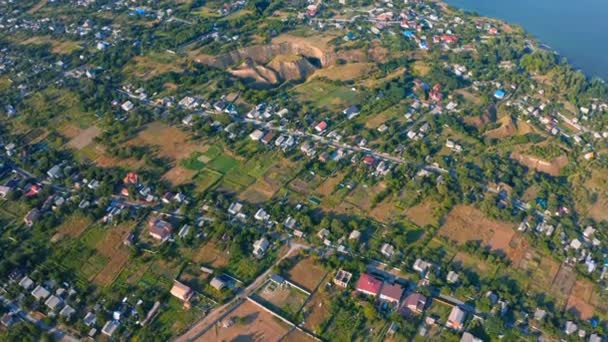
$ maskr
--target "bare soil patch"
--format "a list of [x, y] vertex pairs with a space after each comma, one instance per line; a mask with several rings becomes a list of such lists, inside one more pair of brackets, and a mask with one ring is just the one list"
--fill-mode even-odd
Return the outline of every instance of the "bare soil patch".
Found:
[[437, 202], [430, 200], [425, 200], [425, 201], [413, 207], [406, 209], [405, 213], [409, 220], [415, 224], [421, 227], [425, 226], [430, 225], [436, 226], [438, 223], [438, 219], [434, 213], [434, 211], [440, 206]]
[[575, 284], [567, 301], [566, 310], [572, 313], [580, 319], [585, 320], [589, 319], [593, 317], [595, 312], [595, 308], [590, 302], [591, 298], [593, 294], [593, 284], [586, 280], [578, 280]]
[[460, 244], [464, 244], [468, 241], [481, 241], [482, 245], [488, 246], [493, 250], [506, 255], [515, 265], [521, 260], [528, 245], [523, 238], [518, 237], [514, 241], [516, 234], [514, 229], [516, 225], [490, 219], [483, 214], [479, 209], [469, 206], [463, 205], [458, 205], [448, 214], [445, 220], [445, 224], [439, 229], [439, 234]]
[[136, 145], [152, 145], [158, 147], [159, 154], [164, 157], [167, 157], [173, 160], [179, 160], [187, 158], [194, 152], [205, 152], [208, 148], [205, 146], [191, 141], [190, 136], [185, 132], [175, 127], [159, 122], [154, 122], [147, 125], [145, 129], [138, 133], [136, 137], [129, 141], [129, 144]]
[[331, 301], [330, 296], [326, 293], [324, 289], [318, 289], [309, 299], [302, 311], [304, 318], [304, 327], [314, 332], [320, 332], [323, 324], [327, 319], [331, 308]]
[[513, 152], [511, 155], [511, 159], [515, 160], [521, 164], [531, 169], [548, 174], [554, 176], [559, 176], [561, 171], [569, 162], [567, 156], [561, 156], [554, 159], [550, 161], [543, 160], [539, 158], [533, 156], [522, 154], [518, 152]]
[[319, 195], [324, 197], [327, 196], [331, 195], [339, 184], [341, 183], [344, 178], [344, 174], [339, 174], [328, 177], [324, 182], [323, 182], [318, 186], [315, 192]]
[[213, 242], [208, 242], [195, 254], [193, 258], [195, 262], [204, 264], [210, 266], [214, 268], [219, 268], [227, 266], [229, 262], [229, 255], [224, 251], [218, 248], [218, 246]]
[[309, 291], [313, 291], [323, 279], [325, 277], [326, 271], [322, 266], [318, 265], [312, 257], [307, 257], [301, 260], [288, 271], [288, 279], [297, 285], [301, 286]]
[[163, 175], [163, 179], [168, 181], [175, 186], [183, 184], [188, 183], [192, 180], [196, 173], [196, 171], [186, 169], [180, 166], [175, 166]]
[[350, 64], [330, 66], [326, 68], [316, 70], [309, 78], [323, 77], [332, 80], [347, 81], [354, 80], [367, 75], [371, 72], [376, 69], [376, 65], [373, 63], [350, 63]]
[[246, 300], [236, 308], [227, 318], [234, 318], [237, 323], [227, 328], [210, 329], [200, 337], [200, 341], [278, 341], [290, 331], [290, 327], [273, 316], [249, 300]]
[[92, 126], [84, 130], [82, 130], [67, 143], [68, 147], [80, 150], [92, 143], [94, 138], [98, 136], [101, 132], [101, 129], [96, 126]]
[[266, 201], [273, 197], [275, 193], [283, 187], [283, 185], [292, 179], [294, 174], [298, 172], [300, 168], [299, 165], [283, 158], [280, 162], [274, 165], [260, 178], [243, 192], [238, 196], [243, 200], [252, 203], [261, 203]]

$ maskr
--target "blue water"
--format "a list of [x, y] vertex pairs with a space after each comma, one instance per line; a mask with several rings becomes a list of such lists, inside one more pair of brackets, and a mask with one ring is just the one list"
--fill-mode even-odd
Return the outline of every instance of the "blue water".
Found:
[[598, 76], [608, 81], [608, 0], [444, 0], [450, 5], [470, 11], [474, 11], [483, 16], [498, 18], [520, 25], [542, 43], [559, 52], [561, 56], [566, 57], [575, 68], [580, 69], [589, 76]]

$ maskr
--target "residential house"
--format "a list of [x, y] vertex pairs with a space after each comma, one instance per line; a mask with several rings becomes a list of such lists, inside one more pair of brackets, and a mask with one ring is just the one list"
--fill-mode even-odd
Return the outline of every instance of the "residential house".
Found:
[[254, 216], [255, 219], [259, 221], [266, 221], [270, 219], [270, 215], [262, 208], [260, 208], [256, 213]]
[[424, 295], [417, 293], [412, 293], [405, 298], [402, 305], [400, 310], [399, 310], [402, 315], [419, 314], [423, 313], [424, 309], [426, 305], [427, 299]]
[[449, 271], [447, 277], [446, 276], [446, 281], [451, 284], [453, 284], [457, 283], [459, 279], [459, 275], [455, 272], [453, 271]]
[[85, 316], [83, 320], [83, 323], [88, 327], [95, 325], [96, 321], [96, 316], [94, 313], [90, 312], [88, 312]]
[[40, 300], [45, 299], [50, 296], [50, 293], [45, 287], [38, 285], [31, 293], [33, 297], [37, 300]]
[[10, 313], [5, 313], [0, 319], [0, 324], [1, 324], [7, 328], [9, 328], [20, 320], [14, 315]]
[[47, 171], [47, 175], [52, 179], [58, 179], [62, 177], [63, 175], [62, 169], [60, 165], [54, 165], [52, 168]]
[[566, 334], [567, 335], [571, 335], [575, 333], [578, 329], [578, 325], [572, 321], [567, 321], [565, 326], [564, 331]]
[[391, 244], [385, 243], [381, 246], [381, 251], [380, 249], [381, 254], [385, 256], [387, 258], [392, 258], [395, 252], [395, 248]]
[[259, 141], [264, 136], [264, 132], [258, 129], [256, 129], [249, 135], [250, 139], [254, 141]]
[[59, 313], [60, 316], [69, 319], [75, 312], [76, 314], [76, 310], [69, 305], [67, 305], [63, 307]]
[[483, 342], [483, 340], [476, 337], [472, 334], [468, 332], [464, 332], [460, 340], [460, 342]]
[[34, 208], [28, 212], [24, 218], [24, 221], [26, 225], [30, 227], [33, 226], [34, 223], [37, 222], [41, 215], [40, 209]]
[[112, 337], [112, 336], [118, 328], [120, 324], [120, 322], [116, 320], [111, 320], [107, 322], [106, 322], [101, 331], [103, 332], [101, 333], [107, 336]]
[[496, 99], [501, 100], [505, 98], [506, 94], [506, 92], [504, 90], [500, 89], [495, 91], [494, 96]]
[[447, 320], [446, 325], [449, 328], [456, 330], [462, 330], [463, 326], [466, 316], [466, 312], [457, 306], [454, 306], [451, 311]]
[[63, 300], [59, 297], [54, 295], [50, 295], [46, 300], [44, 304], [52, 311], [54, 311], [58, 310], [62, 308], [64, 304]]
[[343, 114], [346, 115], [347, 119], [350, 120], [357, 116], [360, 112], [358, 108], [358, 107], [353, 105], [347, 108], [343, 111]]
[[27, 276], [24, 276], [20, 281], [18, 284], [18, 285], [27, 291], [31, 290], [31, 289], [34, 285], [34, 281]]
[[268, 248], [270, 243], [269, 242], [265, 237], [263, 237], [258, 240], [255, 241], [253, 245], [253, 252], [254, 256], [258, 258], [262, 258], [265, 254]]
[[227, 286], [226, 282], [222, 279], [218, 277], [215, 277], [211, 280], [210, 285], [210, 286], [214, 288], [219, 291], [220, 291], [226, 287]]
[[228, 213], [232, 215], [236, 215], [242, 210], [243, 206], [241, 203], [237, 202], [233, 202], [229, 207], [228, 209]]
[[388, 302], [392, 304], [399, 304], [400, 301], [403, 294], [403, 288], [398, 284], [394, 284], [384, 283], [381, 290], [379, 298], [384, 301]]
[[134, 104], [130, 101], [128, 100], [122, 104], [121, 107], [125, 112], [129, 112], [130, 111], [134, 108]]
[[427, 272], [432, 266], [432, 264], [423, 260], [419, 258], [414, 262], [413, 269], [418, 272], [423, 276], [427, 273]]
[[356, 285], [356, 291], [363, 294], [375, 297], [380, 293], [382, 286], [382, 281], [368, 274], [363, 273], [360, 277]]
[[177, 280], [174, 280], [174, 282], [173, 286], [170, 291], [171, 295], [172, 295], [180, 300], [184, 302], [188, 302], [192, 297], [194, 293], [192, 289], [188, 286], [182, 283]]
[[325, 121], [322, 121], [318, 123], [314, 128], [316, 132], [321, 133], [326, 129], [328, 125], [327, 124]]
[[151, 237], [162, 242], [166, 241], [170, 238], [173, 231], [173, 227], [170, 223], [159, 218], [152, 217], [148, 222], [148, 230]]
[[352, 273], [344, 271], [345, 270], [340, 269], [336, 274], [336, 275], [333, 279], [333, 283], [341, 287], [346, 288], [352, 277]]
[[8, 186], [0, 185], [0, 198], [7, 198], [5, 197], [9, 194], [12, 189], [12, 188]]

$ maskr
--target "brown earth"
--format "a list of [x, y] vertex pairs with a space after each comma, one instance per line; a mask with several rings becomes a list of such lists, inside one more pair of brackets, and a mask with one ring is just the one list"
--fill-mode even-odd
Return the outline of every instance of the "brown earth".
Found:
[[116, 278], [128, 260], [130, 255], [130, 249], [123, 244], [124, 240], [132, 230], [134, 224], [127, 222], [114, 227], [109, 228], [110, 232], [104, 236], [103, 240], [96, 245], [96, 248], [100, 254], [108, 258], [110, 260], [99, 273], [94, 277], [93, 282], [99, 285], [106, 286], [111, 284]]
[[514, 160], [527, 167], [536, 171], [541, 172], [548, 174], [552, 176], [559, 176], [562, 170], [569, 162], [568, 156], [560, 156], [550, 161], [548, 161], [532, 156], [520, 153], [521, 152], [512, 152], [510, 157]]
[[423, 227], [429, 225], [438, 225], [438, 220], [434, 213], [435, 209], [440, 205], [433, 200], [427, 200], [413, 207], [406, 209], [405, 213], [409, 220], [418, 226]]
[[227, 318], [240, 318], [238, 322], [227, 328], [213, 328], [206, 331], [198, 340], [201, 341], [279, 341], [290, 331], [290, 327], [249, 300], [244, 300], [235, 310], [231, 312]]
[[287, 278], [291, 281], [297, 285], [301, 286], [309, 291], [313, 291], [326, 275], [326, 270], [322, 266], [318, 265], [312, 257], [308, 257], [301, 260], [295, 265], [287, 272]]
[[528, 247], [528, 244], [523, 237], [516, 236], [515, 225], [490, 219], [478, 209], [471, 206], [462, 205], [458, 205], [445, 217], [445, 222], [439, 230], [439, 234], [460, 244], [464, 244], [468, 241], [481, 241], [482, 245], [488, 246], [493, 250], [502, 253], [506, 256], [515, 264], [519, 263], [525, 252]]
[[580, 319], [583, 320], [587, 320], [593, 317], [595, 312], [595, 308], [590, 302], [591, 298], [593, 294], [593, 284], [587, 280], [578, 280], [575, 284], [568, 299], [566, 306], [566, 310], [572, 313]]

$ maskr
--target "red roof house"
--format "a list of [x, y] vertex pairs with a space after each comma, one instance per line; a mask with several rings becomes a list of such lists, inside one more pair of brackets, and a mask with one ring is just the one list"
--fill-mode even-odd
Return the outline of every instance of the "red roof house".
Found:
[[380, 294], [380, 299], [388, 302], [395, 303], [399, 303], [402, 295], [403, 293], [403, 289], [400, 285], [396, 284], [393, 285], [386, 283], [383, 284]]
[[165, 241], [172, 235], [173, 227], [170, 223], [159, 218], [151, 218], [148, 223], [148, 228], [150, 236], [157, 240]]
[[356, 290], [361, 293], [372, 296], [377, 296], [382, 288], [382, 282], [376, 278], [368, 274], [363, 273], [360, 277], [356, 285]]
[[40, 185], [36, 184], [32, 184], [29, 188], [25, 195], [27, 197], [32, 197], [37, 195], [42, 189], [42, 188]]
[[139, 177], [137, 173], [133, 172], [129, 172], [122, 181], [126, 184], [138, 184], [139, 182]]
[[456, 43], [458, 42], [458, 38], [457, 36], [444, 34], [444, 35], [441, 36], [441, 41], [442, 41], [446, 43]]
[[375, 158], [372, 156], [367, 156], [363, 158], [363, 163], [369, 166], [372, 166], [375, 162]]
[[429, 94], [429, 97], [434, 101], [438, 102], [442, 100], [443, 99], [443, 95], [441, 92], [441, 90], [442, 88], [440, 84], [435, 84], [431, 90]]
[[325, 121], [321, 121], [321, 122], [317, 124], [314, 128], [316, 131], [320, 133], [324, 131], [327, 127], [327, 123]]

